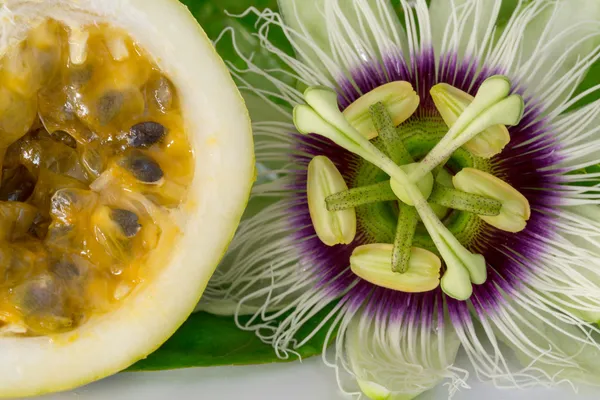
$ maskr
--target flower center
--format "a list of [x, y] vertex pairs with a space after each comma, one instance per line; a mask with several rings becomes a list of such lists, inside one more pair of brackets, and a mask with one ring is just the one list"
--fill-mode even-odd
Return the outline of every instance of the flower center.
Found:
[[[396, 231], [399, 212], [398, 199], [389, 184], [390, 180], [389, 176], [373, 164], [361, 159], [348, 183], [353, 189], [327, 197], [328, 208], [334, 211], [341, 210], [352, 206], [356, 207], [357, 220], [363, 233], [369, 242], [378, 243], [393, 243]], [[468, 201], [476, 197], [453, 189], [452, 176], [465, 168], [473, 168], [487, 172], [491, 172], [492, 166], [489, 160], [474, 155], [462, 147], [452, 154], [438, 174], [428, 201], [435, 213], [449, 230], [464, 246], [471, 247], [472, 241], [476, 238], [482, 223], [475, 213], [466, 211], [472, 211], [477, 202]], [[397, 127], [395, 139], [401, 141], [413, 160], [420, 161], [441, 139], [447, 131], [447, 127], [441, 118], [408, 121]], [[437, 252], [435, 245], [422, 223], [418, 223], [413, 239], [413, 244], [418, 247]], [[379, 148], [383, 148], [382, 140], [378, 137], [371, 142]], [[359, 196], [353, 194], [360, 194], [361, 200], [357, 201]], [[481, 197], [485, 202], [489, 198]]]
[[455, 299], [467, 300], [472, 292], [472, 284], [483, 284], [487, 277], [486, 264], [482, 255], [470, 253], [466, 247], [483, 221], [509, 232], [522, 231], [529, 216], [529, 204], [521, 194], [504, 182], [488, 173], [490, 164], [484, 159], [500, 152], [509, 139], [505, 125], [517, 125], [522, 115], [523, 103], [520, 96], [510, 94], [510, 83], [505, 77], [493, 76], [483, 83], [475, 98], [448, 85], [440, 84], [432, 88], [431, 94], [444, 122], [437, 119], [402, 124], [417, 108], [419, 99], [408, 82], [392, 82], [366, 94], [341, 113], [338, 108], [335, 91], [319, 87], [308, 88], [305, 94], [306, 104], [294, 108], [294, 122], [301, 133], [318, 133], [363, 159], [348, 190], [343, 178], [332, 163], [317, 157], [309, 164], [307, 189], [310, 214], [316, 233], [326, 245], [349, 244], [354, 238], [358, 219], [363, 230], [377, 244], [357, 247], [350, 259], [352, 271], [357, 275], [377, 285], [408, 292], [421, 292], [438, 287], [441, 264], [437, 254], [445, 261], [445, 271], [441, 280], [442, 290]]

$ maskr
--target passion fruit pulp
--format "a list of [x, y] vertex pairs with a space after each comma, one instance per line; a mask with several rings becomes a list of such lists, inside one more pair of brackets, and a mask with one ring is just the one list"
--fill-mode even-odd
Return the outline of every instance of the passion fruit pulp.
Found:
[[[6, 89], [4, 95], [32, 105], [4, 114], [0, 148], [5, 149], [0, 186], [0, 209], [5, 217], [1, 222], [5, 237], [0, 244], [0, 329], [4, 334], [41, 335], [70, 330], [86, 321], [90, 315], [108, 311], [126, 297], [144, 277], [144, 268], [148, 257], [157, 257], [158, 236], [176, 233], [176, 228], [163, 216], [164, 210], [181, 205], [193, 177], [193, 154], [183, 124], [177, 92], [170, 81], [125, 32], [103, 24], [81, 26], [75, 30], [55, 20], [46, 20], [30, 31], [24, 41], [10, 50], [1, 61], [0, 78]], [[37, 110], [32, 123], [30, 109]], [[73, 45], [77, 45], [77, 60], [74, 55]], [[65, 268], [73, 272], [64, 276]]]
[[175, 0], [83, 0], [76, 2], [65, 0], [8, 0], [0, 12], [10, 39], [0, 44], [0, 155], [3, 170], [0, 185], [0, 371], [0, 397], [31, 395], [73, 387], [121, 370], [158, 347], [189, 315], [232, 236], [246, 203], [253, 176], [252, 140], [247, 112], [227, 70], [188, 11]]

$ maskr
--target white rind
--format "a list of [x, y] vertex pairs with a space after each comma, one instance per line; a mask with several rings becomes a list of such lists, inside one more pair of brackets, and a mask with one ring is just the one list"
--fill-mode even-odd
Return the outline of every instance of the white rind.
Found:
[[189, 204], [184, 206], [185, 214], [184, 235], [177, 243], [172, 261], [161, 270], [153, 282], [139, 286], [120, 308], [109, 314], [95, 317], [72, 333], [49, 338], [0, 338], [0, 397], [26, 396], [68, 389], [115, 373], [149, 354], [167, 339], [190, 314], [233, 235], [247, 201], [254, 175], [253, 145], [249, 118], [242, 100], [227, 70], [206, 36], [185, 7], [175, 0], [3, 0], [0, 6], [0, 56], [14, 38], [22, 38], [29, 26], [47, 16], [70, 23], [98, 21], [125, 28], [136, 41], [149, 52], [178, 89], [196, 157], [195, 179]]

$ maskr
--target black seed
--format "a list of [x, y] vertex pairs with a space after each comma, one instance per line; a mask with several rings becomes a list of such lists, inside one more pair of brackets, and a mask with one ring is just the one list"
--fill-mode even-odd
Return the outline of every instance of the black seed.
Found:
[[68, 281], [76, 279], [80, 277], [81, 272], [77, 266], [73, 263], [69, 261], [65, 260], [61, 260], [52, 265], [50, 269], [53, 274], [57, 277], [63, 280]]
[[74, 320], [69, 314], [67, 308], [68, 295], [62, 282], [48, 274], [37, 277], [34, 281], [30, 281], [20, 285], [13, 290], [13, 302], [22, 312], [24, 321], [32, 333], [38, 333], [45, 334], [49, 332], [58, 332], [72, 327]]
[[67, 133], [59, 130], [54, 132], [50, 135], [52, 139], [56, 141], [64, 144], [74, 149], [77, 147], [77, 142], [72, 136]]
[[62, 296], [62, 288], [54, 279], [49, 276], [44, 276], [40, 278], [26, 283], [16, 288], [15, 292], [21, 295], [21, 301], [19, 305], [26, 313], [56, 313], [62, 311], [64, 300]]
[[165, 134], [165, 127], [159, 123], [150, 121], [134, 124], [130, 129], [129, 136], [129, 144], [134, 147], [143, 148], [149, 147], [161, 141]]
[[93, 74], [93, 67], [90, 65], [86, 65], [84, 66], [76, 66], [71, 69], [71, 82], [75, 87], [79, 87], [85, 84], [92, 78]]
[[61, 118], [65, 121], [75, 121], [77, 117], [75, 109], [77, 109], [71, 100], [67, 100], [63, 105], [61, 108], [62, 114]]
[[131, 153], [127, 162], [127, 167], [137, 180], [146, 183], [156, 183], [162, 179], [164, 174], [161, 168], [157, 162], [142, 152], [136, 151]]
[[111, 122], [119, 113], [124, 102], [124, 97], [123, 93], [116, 91], [108, 91], [102, 96], [98, 100], [96, 106], [97, 115], [99, 120], [100, 124], [105, 125]]
[[133, 212], [128, 210], [122, 209], [113, 209], [111, 213], [112, 218], [119, 226], [124, 235], [129, 238], [133, 237], [140, 231], [141, 227], [138, 216]]
[[0, 187], [0, 201], [16, 201], [23, 202], [27, 201], [32, 194], [36, 183], [35, 178], [24, 165], [20, 165], [11, 171], [7, 171], [3, 174], [4, 178]]
[[26, 138], [26, 136], [30, 136], [29, 137], [28, 139], [23, 139], [30, 143], [31, 141], [32, 140], [36, 141], [38, 140], [42, 140], [46, 139], [50, 137], [50, 135], [46, 130], [46, 129], [42, 127], [29, 132], [24, 138]]
[[65, 251], [72, 248], [78, 243], [81, 243], [81, 239], [73, 234], [73, 226], [69, 225], [62, 225], [52, 224], [47, 231], [45, 242], [47, 246], [53, 249], [58, 250]]
[[28, 233], [39, 239], [43, 239], [47, 236], [48, 230], [51, 220], [47, 218], [45, 218], [42, 214], [38, 212], [35, 217], [31, 226], [30, 227]]

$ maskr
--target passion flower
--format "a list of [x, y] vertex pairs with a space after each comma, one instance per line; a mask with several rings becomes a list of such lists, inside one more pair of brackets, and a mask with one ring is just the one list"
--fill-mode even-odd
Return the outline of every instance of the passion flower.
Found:
[[[273, 109], [273, 121], [255, 122], [258, 160], [267, 170], [254, 190], [254, 201], [268, 201], [268, 206], [242, 223], [230, 252], [214, 277], [201, 307], [218, 313], [251, 314], [240, 327], [254, 332], [285, 358], [325, 326], [330, 326], [326, 343], [334, 342], [335, 356], [325, 361], [336, 369], [343, 391], [376, 399], [409, 399], [447, 379], [451, 394], [467, 384], [467, 373], [453, 364], [459, 347], [465, 351], [478, 378], [504, 388], [572, 382], [600, 383], [598, 328], [600, 297], [598, 173], [593, 168], [600, 163], [597, 129], [600, 101], [567, 113], [586, 93], [570, 98], [590, 65], [600, 57], [600, 7], [595, 1], [529, 1], [516, 4], [479, 0], [449, 1], [399, 1], [359, 0], [306, 1], [282, 0], [281, 12], [248, 10], [259, 17], [257, 34], [265, 50], [278, 57], [282, 68], [258, 69], [250, 55], [240, 54], [248, 68], [231, 68], [240, 83]], [[310, 217], [316, 206], [324, 216], [323, 202], [330, 213], [353, 209], [357, 231], [351, 243], [340, 240], [333, 247], [323, 242]], [[322, 202], [313, 205], [308, 165], [317, 157], [327, 157], [344, 180], [335, 184], [338, 192], [320, 190]], [[269, 40], [269, 33], [282, 30], [295, 50], [293, 57]], [[306, 323], [321, 311], [327, 316], [309, 333]], [[502, 343], [513, 349], [523, 366], [515, 368], [507, 360], [512, 356]], [[512, 8], [511, 18], [499, 18], [499, 13]], [[344, 223], [352, 227], [351, 212]]]
[[2, 35], [0, 42], [0, 337], [0, 397], [20, 397], [68, 389], [117, 372], [151, 353], [177, 329], [192, 311], [235, 230], [248, 197], [254, 170], [249, 118], [233, 81], [212, 45], [187, 9], [175, 0], [47, 0], [5, 0], [0, 8]]

